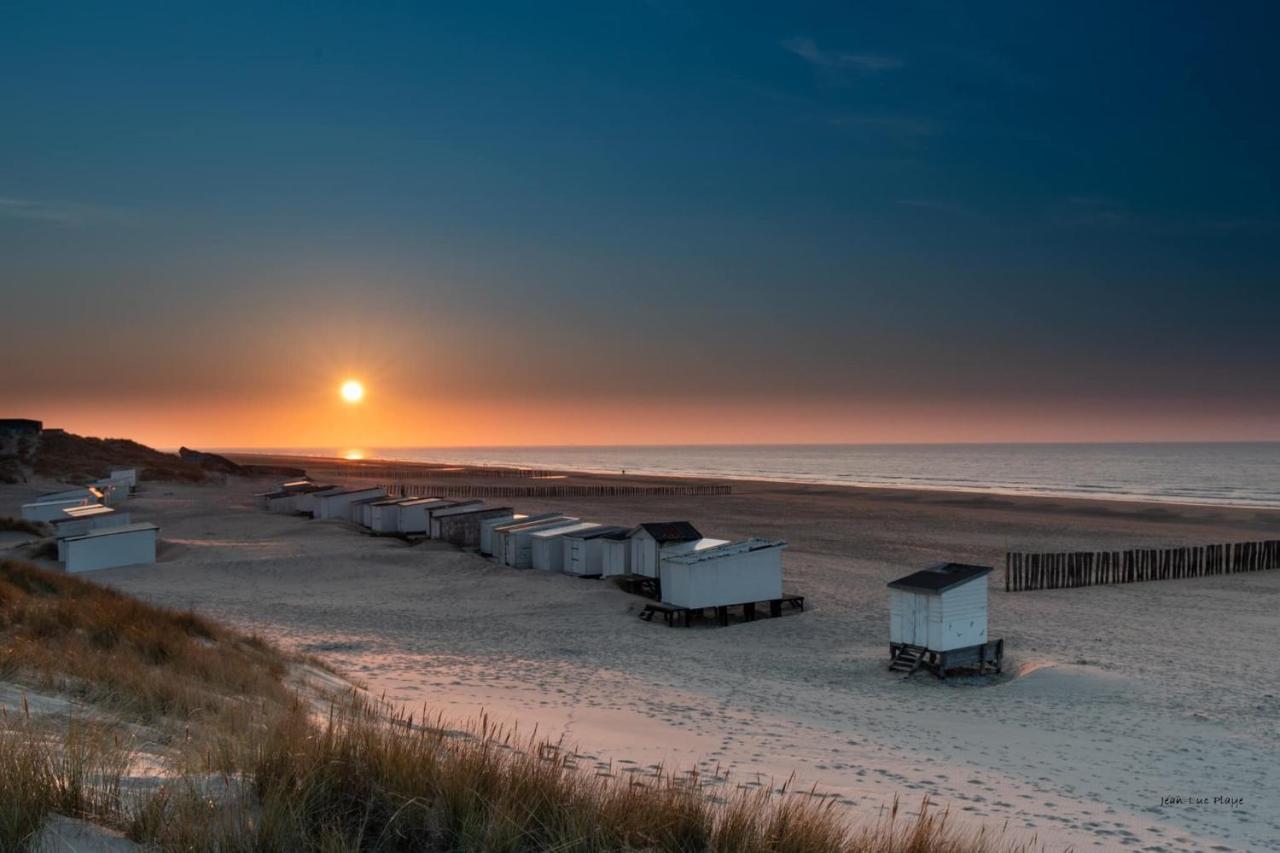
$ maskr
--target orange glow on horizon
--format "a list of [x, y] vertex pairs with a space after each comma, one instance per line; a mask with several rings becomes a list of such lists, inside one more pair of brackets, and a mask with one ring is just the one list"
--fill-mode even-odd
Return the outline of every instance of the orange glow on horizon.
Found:
[[657, 399], [453, 399], [424, 394], [366, 396], [358, 405], [349, 404], [329, 386], [321, 393], [280, 396], [118, 400], [106, 396], [74, 401], [34, 398], [6, 408], [17, 416], [42, 419], [46, 425], [89, 436], [131, 438], [155, 447], [173, 449], [183, 445], [200, 449], [269, 448], [338, 448], [339, 454], [358, 449], [367, 459], [374, 448], [468, 446], [679, 444], [1129, 441], [1277, 440], [1276, 419], [1268, 412], [1235, 412], [1231, 431], [1223, 429], [1222, 412], [1205, 410], [1192, 414], [1147, 402], [1125, 409], [1082, 401], [1070, 409], [1000, 401], [960, 404], [954, 401], [869, 401], [859, 404], [798, 400], [785, 401]]

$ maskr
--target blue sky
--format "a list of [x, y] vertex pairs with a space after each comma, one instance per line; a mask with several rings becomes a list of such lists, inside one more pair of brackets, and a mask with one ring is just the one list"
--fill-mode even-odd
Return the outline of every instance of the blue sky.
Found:
[[[1222, 421], [1200, 427], [1214, 436], [1253, 436], [1280, 408], [1280, 338], [1273, 332], [1280, 303], [1280, 123], [1274, 105], [1280, 62], [1270, 44], [1280, 13], [1269, 3], [750, 4], [499, 4], [436, 10], [423, 3], [196, 4], [36, 3], [0, 7], [0, 283], [6, 303], [41, 320], [17, 329], [9, 347], [84, 333], [106, 320], [136, 329], [107, 347], [93, 367], [57, 359], [0, 376], [14, 405], [117, 382], [122, 395], [290, 393], [298, 374], [279, 365], [307, 346], [301, 331], [377, 349], [389, 378], [451, 398], [513, 393], [538, 406], [574, 398], [584, 383], [622, 383], [639, 396], [836, 402], [940, 400], [959, 407], [1071, 407], [1132, 418], [1140, 402], [1166, 418], [1212, 406]], [[442, 352], [475, 351], [473, 371], [435, 371]], [[207, 356], [210, 337], [237, 344], [216, 364]]]

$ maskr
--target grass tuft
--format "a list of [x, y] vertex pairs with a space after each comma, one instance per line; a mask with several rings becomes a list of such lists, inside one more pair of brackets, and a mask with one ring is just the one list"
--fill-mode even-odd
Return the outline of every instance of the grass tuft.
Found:
[[29, 534], [35, 536], [47, 536], [49, 532], [48, 526], [40, 522], [35, 522], [19, 518], [9, 517], [0, 517], [0, 532], [16, 532]]

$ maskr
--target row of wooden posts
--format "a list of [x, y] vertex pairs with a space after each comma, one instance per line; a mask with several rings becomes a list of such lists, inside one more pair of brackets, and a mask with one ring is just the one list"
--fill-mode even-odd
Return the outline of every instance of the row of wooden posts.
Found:
[[732, 486], [724, 484], [639, 485], [553, 485], [505, 486], [450, 483], [391, 483], [379, 484], [388, 494], [408, 497], [439, 496], [474, 498], [521, 498], [673, 496], [716, 496], [732, 494]]
[[1005, 585], [1007, 591], [1041, 590], [1200, 577], [1275, 569], [1280, 569], [1280, 540], [1156, 549], [1152, 548], [1117, 551], [1055, 553], [1010, 553], [1006, 554]]

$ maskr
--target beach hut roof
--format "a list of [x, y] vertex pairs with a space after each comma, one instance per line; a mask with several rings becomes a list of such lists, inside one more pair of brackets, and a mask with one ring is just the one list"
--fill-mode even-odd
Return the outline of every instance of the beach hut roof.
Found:
[[93, 485], [86, 486], [78, 486], [59, 491], [45, 493], [37, 496], [32, 503], [55, 502], [61, 499], [65, 496], [73, 494], [78, 496], [85, 491], [100, 498], [102, 495], [101, 491]]
[[633, 534], [639, 530], [643, 530], [659, 543], [695, 541], [704, 537], [689, 521], [669, 521], [667, 522], [659, 522], [643, 523], [629, 532]]
[[96, 530], [72, 536], [66, 537], [66, 541], [76, 541], [103, 538], [109, 536], [148, 530], [160, 530], [159, 526], [153, 523], [144, 522]]
[[663, 559], [687, 565], [765, 549], [787, 547], [788, 543], [783, 540], [767, 540], [758, 538], [736, 541], [702, 540], [708, 546], [688, 553], [671, 556]]
[[336, 497], [370, 491], [380, 487], [374, 486], [370, 486], [361, 488], [347, 489], [329, 492], [321, 497], [325, 498]]
[[557, 538], [566, 535], [571, 532], [597, 528], [597, 523], [566, 519], [563, 525], [549, 527], [531, 532], [532, 537], [540, 539]]
[[55, 519], [51, 522], [55, 524], [64, 521], [72, 520], [79, 518], [110, 514], [115, 512], [114, 508], [101, 504], [89, 504], [91, 505], [67, 507], [63, 511], [67, 518]]
[[991, 567], [954, 563], [943, 563], [889, 582], [888, 587], [919, 592], [939, 594], [976, 578], [987, 575], [992, 571]]
[[504, 506], [498, 507], [467, 505], [460, 505], [453, 507], [447, 508], [437, 513], [433, 513], [433, 517], [456, 517], [485, 512], [504, 511], [512, 512], [514, 508]]
[[604, 537], [621, 539], [626, 537], [630, 530], [629, 528], [618, 526], [600, 526], [590, 529], [585, 529], [565, 534], [565, 538], [586, 539], [591, 539]]

